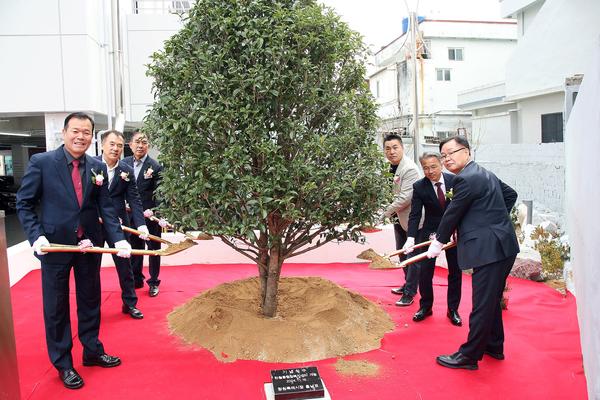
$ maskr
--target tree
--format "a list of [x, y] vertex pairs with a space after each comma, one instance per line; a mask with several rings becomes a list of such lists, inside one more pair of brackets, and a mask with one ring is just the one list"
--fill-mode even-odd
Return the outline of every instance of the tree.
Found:
[[260, 277], [263, 315], [271, 317], [276, 314], [278, 282], [283, 261], [334, 240], [361, 240], [360, 225], [375, 222], [375, 213], [391, 194], [383, 157], [374, 142], [376, 124], [375, 105], [364, 78], [366, 53], [360, 36], [351, 30], [330, 10], [311, 0], [199, 0], [189, 14], [181, 31], [165, 42], [164, 49], [154, 54], [148, 73], [154, 80], [155, 101], [145, 120], [145, 130], [155, 138], [164, 169], [160, 191], [163, 201], [162, 211], [166, 217], [186, 227], [203, 230], [219, 237], [226, 244], [257, 263]]

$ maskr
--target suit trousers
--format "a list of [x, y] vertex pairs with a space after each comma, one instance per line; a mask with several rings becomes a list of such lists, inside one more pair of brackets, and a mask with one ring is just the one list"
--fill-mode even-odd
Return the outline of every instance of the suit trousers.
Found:
[[[129, 307], [136, 307], [138, 299], [135, 291], [133, 271], [130, 259], [119, 257], [114, 254], [112, 256], [117, 271], [121, 292], [121, 296], [123, 304]], [[114, 243], [108, 242], [109, 247], [114, 247]]]
[[100, 270], [101, 254], [89, 254], [75, 253], [68, 264], [53, 264], [44, 262], [44, 256], [41, 260], [43, 311], [46, 339], [49, 356], [52, 363], [57, 369], [66, 369], [74, 367], [71, 353], [72, 345], [69, 293], [69, 281], [71, 269], [73, 266], [76, 289], [78, 332], [79, 339], [83, 346], [83, 357], [87, 358], [97, 356], [104, 353], [103, 345], [99, 340], [101, 292], [100, 277]]
[[[160, 256], [149, 256], [149, 269], [150, 277], [147, 281], [148, 285], [159, 286], [161, 281], [158, 279], [160, 271]], [[131, 263], [134, 281], [137, 285], [143, 283], [145, 277], [143, 273], [143, 256], [136, 255], [131, 257]], [[145, 249], [147, 245], [148, 250], [158, 250], [162, 247], [160, 243], [153, 241], [144, 241], [135, 235], [131, 235], [130, 242], [133, 249]], [[147, 219], [145, 221], [150, 234], [161, 237], [162, 229], [158, 223]]]
[[[448, 276], [447, 299], [447, 305], [448, 309], [457, 311], [459, 306], [461, 297], [462, 271], [459, 269], [457, 261], [457, 250], [454, 248], [446, 251], [446, 256], [448, 263]], [[424, 308], [428, 309], [432, 308], [434, 299], [433, 287], [432, 282], [434, 274], [436, 258], [426, 259], [420, 262], [419, 286], [420, 300], [420, 308]], [[427, 246], [414, 251], [417, 254], [427, 251]]]
[[481, 360], [486, 350], [497, 353], [503, 353], [504, 335], [501, 305], [500, 304], [507, 278], [516, 258], [515, 255], [502, 260], [479, 267], [473, 268], [472, 281], [472, 299], [473, 307], [469, 319], [469, 332], [467, 340], [459, 349], [460, 353], [475, 360]]
[[[407, 267], [403, 268], [405, 279], [404, 289], [404, 293], [413, 297], [416, 295], [419, 281], [419, 276], [420, 266], [418, 262]], [[408, 236], [400, 224], [394, 224], [394, 228], [396, 247], [397, 250], [401, 249], [404, 245]], [[400, 257], [400, 261], [406, 260], [406, 256], [402, 255]]]

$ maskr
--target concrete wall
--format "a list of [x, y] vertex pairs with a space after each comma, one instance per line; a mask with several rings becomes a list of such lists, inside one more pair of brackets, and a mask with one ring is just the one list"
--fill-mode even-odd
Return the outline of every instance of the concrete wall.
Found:
[[582, 72], [593, 50], [594, 40], [600, 33], [600, 0], [546, 0], [535, 17], [531, 21], [507, 65], [506, 86], [508, 100], [554, 92], [562, 88], [565, 78]]
[[75, 0], [32, 0], [27, 2], [13, 1], [3, 1], [0, 16], [0, 51], [2, 58], [0, 65], [0, 83], [3, 93], [10, 93], [10, 96], [0, 96], [0, 112], [12, 112], [16, 113], [54, 111], [89, 110], [106, 113], [106, 67], [102, 45], [106, 43], [104, 9], [102, 0], [91, 0], [83, 2]]
[[140, 14], [126, 15], [124, 30], [123, 47], [125, 55], [124, 59], [125, 81], [124, 86], [126, 109], [126, 121], [142, 121], [146, 111], [153, 101], [153, 96], [151, 91], [152, 81], [150, 77], [146, 76], [147, 66], [151, 61], [151, 54], [163, 48], [163, 43], [180, 29], [182, 25], [178, 16], [173, 14], [162, 15]]
[[596, 44], [592, 56], [588, 58], [593, 60], [586, 69], [581, 88], [566, 128], [566, 158], [567, 162], [566, 187], [568, 222], [568, 232], [570, 240], [574, 282], [577, 296], [577, 305], [585, 374], [587, 381], [589, 399], [600, 400], [600, 314], [597, 309], [600, 302], [600, 268], [599, 270], [600, 248], [597, 241], [600, 236], [600, 207], [600, 186], [590, 183], [590, 179], [595, 180], [600, 174], [600, 165], [590, 153], [600, 148], [600, 114], [598, 110], [600, 97], [600, 34], [595, 39]]
[[493, 172], [502, 180], [518, 192], [518, 202], [525, 200], [533, 200], [535, 209], [545, 208], [559, 214], [562, 221], [565, 211], [565, 174], [564, 143], [536, 144], [479, 144], [475, 142], [471, 145], [475, 150], [475, 160], [483, 166]]
[[518, 141], [522, 143], [541, 143], [542, 139], [541, 134], [541, 114], [564, 112], [564, 91], [555, 93], [523, 99], [518, 102]]

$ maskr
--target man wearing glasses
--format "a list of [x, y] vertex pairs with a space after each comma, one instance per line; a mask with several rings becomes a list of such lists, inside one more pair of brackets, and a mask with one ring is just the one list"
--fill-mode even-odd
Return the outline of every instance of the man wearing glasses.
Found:
[[475, 370], [484, 354], [498, 360], [504, 360], [503, 344], [504, 334], [500, 301], [507, 277], [514, 263], [519, 247], [515, 232], [509, 216], [510, 211], [517, 199], [517, 193], [493, 174], [471, 160], [469, 143], [465, 137], [457, 136], [444, 141], [439, 145], [445, 168], [455, 174], [452, 199], [441, 220], [437, 232], [437, 237], [428, 248], [427, 256], [432, 259], [440, 254], [443, 244], [449, 242], [455, 228], [458, 234], [457, 247], [458, 266], [463, 270], [473, 268], [472, 280], [473, 302], [469, 320], [469, 332], [467, 340], [454, 354], [437, 356], [437, 363], [445, 367]]
[[[149, 146], [148, 137], [140, 131], [136, 129], [133, 133], [129, 144], [134, 156], [125, 157], [123, 161], [133, 168], [135, 180], [144, 211], [144, 217], [146, 217], [146, 225], [150, 233], [155, 236], [161, 236], [161, 226], [156, 222], [150, 219], [153, 215], [153, 210], [158, 203], [155, 197], [155, 193], [160, 181], [160, 175], [162, 168], [159, 163], [148, 155]], [[149, 293], [150, 297], [154, 297], [158, 295], [159, 291], [160, 256], [149, 256], [149, 269], [150, 277], [147, 281], [149, 288]], [[142, 271], [143, 265], [143, 256], [132, 256], [131, 261], [134, 278], [134, 283], [136, 288], [141, 288], [144, 284], [144, 276]], [[146, 242], [135, 235], [131, 235], [130, 240], [133, 249], [144, 249], [147, 244], [149, 250], [160, 250], [160, 243], [152, 241]]]

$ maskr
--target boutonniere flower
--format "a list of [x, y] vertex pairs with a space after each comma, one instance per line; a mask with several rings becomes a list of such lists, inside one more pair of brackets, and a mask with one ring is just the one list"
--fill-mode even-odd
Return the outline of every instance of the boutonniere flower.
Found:
[[153, 170], [150, 166], [144, 173], [144, 178], [146, 179], [150, 179], [152, 176], [154, 171]]
[[454, 188], [450, 188], [447, 192], [446, 190], [445, 196], [446, 200], [452, 200], [453, 196], [454, 196], [453, 189]]
[[124, 171], [123, 170], [120, 174], [120, 178], [125, 181], [128, 182], [129, 182], [130, 178], [129, 180], [129, 173]]
[[98, 186], [102, 186], [104, 179], [103, 171], [101, 171], [98, 173], [95, 172], [93, 168], [91, 171], [93, 176], [92, 177], [91, 179], [93, 184], [97, 185]]

